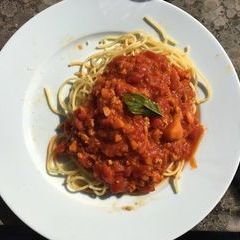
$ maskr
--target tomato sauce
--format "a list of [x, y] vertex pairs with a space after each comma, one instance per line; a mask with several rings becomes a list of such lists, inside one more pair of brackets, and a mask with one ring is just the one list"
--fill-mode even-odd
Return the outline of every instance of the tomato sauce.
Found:
[[[155, 190], [156, 185], [164, 179], [163, 173], [171, 162], [183, 160], [189, 161], [193, 158], [196, 148], [204, 131], [195, 112], [194, 105], [196, 97], [195, 93], [190, 85], [191, 79], [190, 73], [171, 64], [165, 56], [148, 51], [144, 51], [134, 56], [119, 56], [112, 60], [107, 66], [104, 73], [98, 77], [91, 94], [85, 105], [80, 107], [61, 124], [60, 130], [63, 137], [59, 138], [56, 154], [61, 154], [74, 156], [80, 165], [92, 173], [95, 178], [105, 183], [112, 193], [147, 193]], [[164, 116], [156, 116], [152, 117], [132, 114], [124, 103], [123, 98], [123, 93], [140, 93], [158, 104]]]

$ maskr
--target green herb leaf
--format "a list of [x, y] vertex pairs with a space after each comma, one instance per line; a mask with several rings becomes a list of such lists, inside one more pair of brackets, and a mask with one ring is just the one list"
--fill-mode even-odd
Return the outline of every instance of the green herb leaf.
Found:
[[134, 114], [138, 115], [153, 116], [159, 115], [162, 116], [162, 113], [157, 103], [153, 101], [141, 94], [135, 93], [127, 93], [123, 94], [123, 99], [124, 103], [127, 105], [129, 111]]

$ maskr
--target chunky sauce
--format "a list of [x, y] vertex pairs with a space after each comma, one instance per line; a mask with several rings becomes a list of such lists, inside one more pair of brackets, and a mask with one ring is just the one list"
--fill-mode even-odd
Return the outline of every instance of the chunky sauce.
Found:
[[[80, 165], [91, 172], [94, 177], [104, 182], [109, 188], [112, 193], [147, 193], [155, 190], [156, 185], [163, 180], [163, 173], [171, 162], [182, 160], [191, 160], [204, 130], [195, 113], [194, 104], [196, 96], [194, 90], [190, 85], [191, 79], [190, 73], [171, 64], [165, 56], [146, 51], [134, 56], [119, 56], [111, 61], [102, 75], [98, 77], [91, 94], [85, 105], [80, 107], [59, 126], [63, 137], [59, 138], [56, 154], [61, 155], [70, 155], [75, 157]], [[140, 93], [154, 101], [160, 106], [163, 116], [151, 117], [131, 114], [122, 100], [123, 93]]]

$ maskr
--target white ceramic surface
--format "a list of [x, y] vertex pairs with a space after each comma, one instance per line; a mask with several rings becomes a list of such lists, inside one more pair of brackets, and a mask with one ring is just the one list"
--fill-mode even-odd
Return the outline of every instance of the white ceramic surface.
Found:
[[[237, 75], [226, 53], [213, 36], [196, 20], [180, 9], [160, 0], [154, 0], [141, 3], [128, 0], [66, 0], [47, 9], [36, 16], [15, 33], [0, 53], [1, 86], [0, 91], [1, 120], [0, 129], [1, 138], [0, 147], [1, 151], [0, 164], [0, 194], [14, 212], [27, 224], [41, 234], [51, 239], [80, 239], [89, 240], [98, 239], [111, 240], [173, 239], [189, 230], [208, 214], [220, 199], [231, 182], [239, 162], [240, 132], [240, 90]], [[43, 87], [47, 86], [55, 90], [64, 79], [72, 75], [75, 70], [67, 68], [67, 64], [74, 59], [84, 58], [93, 51], [95, 45], [100, 38], [108, 33], [125, 32], [139, 29], [154, 33], [141, 19], [147, 15], [152, 16], [166, 28], [168, 32], [184, 46], [191, 45], [191, 56], [210, 81], [213, 91], [213, 98], [201, 107], [203, 124], [208, 128], [197, 154], [199, 168], [193, 171], [188, 166], [184, 172], [181, 182], [181, 192], [175, 196], [169, 186], [161, 187], [153, 193], [140, 197], [125, 196], [118, 199], [114, 197], [103, 200], [91, 198], [82, 194], [70, 194], [62, 185], [63, 179], [47, 176], [45, 169], [45, 158], [48, 141], [58, 123], [58, 118], [49, 111], [43, 95]], [[136, 209], [130, 212], [121, 210], [123, 206], [134, 205]], [[87, 41], [89, 45], [80, 51], [76, 46]]]

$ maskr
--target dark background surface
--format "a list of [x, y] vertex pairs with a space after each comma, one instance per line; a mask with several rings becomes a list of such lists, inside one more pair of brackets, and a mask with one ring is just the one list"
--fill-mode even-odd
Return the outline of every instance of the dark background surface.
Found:
[[[212, 32], [222, 45], [230, 57], [239, 75], [240, 73], [240, 0], [172, 0], [167, 1], [185, 10], [201, 22]], [[240, 240], [240, 169], [234, 179], [234, 180], [222, 199], [210, 214], [191, 231], [178, 239], [235, 239]], [[0, 0], [0, 50], [18, 28], [19, 28], [34, 15], [55, 3], [59, 2], [59, 0]], [[7, 206], [0, 197], [0, 239], [44, 239], [24, 224]], [[145, 1], [143, 0], [135, 0], [138, 1]]]

